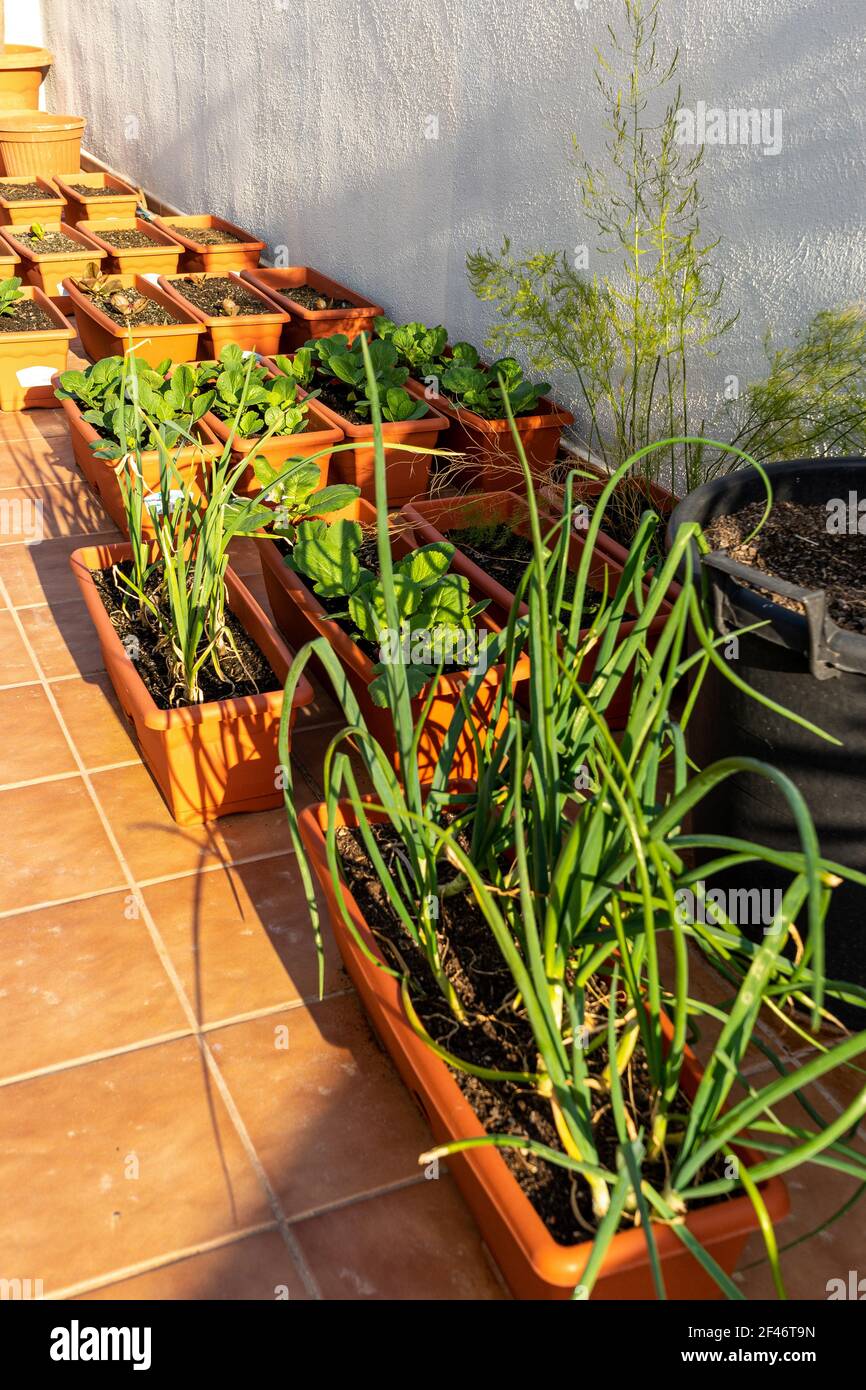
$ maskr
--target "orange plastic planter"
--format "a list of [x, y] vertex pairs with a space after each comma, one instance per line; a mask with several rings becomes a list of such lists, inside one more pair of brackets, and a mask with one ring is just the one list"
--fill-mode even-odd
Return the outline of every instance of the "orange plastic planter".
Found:
[[41, 47], [6, 43], [0, 53], [0, 111], [15, 111], [36, 110], [39, 105], [39, 88], [53, 61], [52, 53]]
[[[422, 1107], [436, 1142], [483, 1137], [484, 1129], [447, 1067], [411, 1029], [401, 1003], [399, 982], [364, 957], [343, 922], [326, 857], [327, 806], [321, 804], [301, 811], [298, 828], [327, 903], [336, 939], [346, 967], [375, 1028], [407, 1087]], [[451, 1156], [447, 1165], [479, 1226], [486, 1243], [516, 1298], [523, 1300], [568, 1300], [581, 1279], [590, 1255], [591, 1241], [569, 1246], [556, 1243], [495, 1147], [486, 1146]], [[759, 1225], [750, 1199], [743, 1195], [692, 1211], [686, 1218], [687, 1228], [730, 1276], [749, 1236]], [[655, 1292], [643, 1232], [635, 1227], [614, 1236], [592, 1294], [592, 1300], [655, 1300]], [[669, 1300], [718, 1300], [722, 1295], [716, 1284], [668, 1226], [656, 1222], [653, 1229]], [[759, 1186], [773, 1222], [779, 1222], [789, 1211], [787, 1188], [779, 1177]], [[343, 903], [368, 949], [381, 961], [380, 949], [349, 889], [340, 889]], [[695, 1058], [687, 1048], [682, 1073], [682, 1086], [687, 1098], [693, 1098], [702, 1075]], [[340, 803], [337, 825], [355, 824], [350, 803]], [[385, 819], [371, 810], [370, 821]]]
[[[430, 466], [430, 450], [438, 447], [440, 434], [448, 428], [448, 422], [432, 408], [422, 419], [397, 422], [383, 421], [382, 430], [384, 444], [389, 508], [427, 494]], [[319, 400], [316, 407], [332, 426], [342, 430], [347, 441], [355, 444], [355, 448], [334, 455], [331, 465], [339, 481], [359, 486], [361, 497], [369, 502], [375, 500], [373, 426], [354, 424]], [[393, 443], [413, 445], [412, 452], [387, 447]], [[266, 361], [265, 365], [276, 372], [275, 363]]]
[[83, 117], [50, 113], [39, 111], [0, 111], [0, 174], [51, 177], [65, 170], [78, 169], [80, 162], [80, 146], [86, 122]]
[[[65, 201], [51, 181], [41, 177], [24, 177], [19, 175], [12, 177], [7, 176], [0, 178], [0, 225], [29, 225], [35, 222], [43, 223], [63, 216], [65, 211]], [[17, 200], [6, 197], [6, 191], [9, 185], [32, 183], [36, 182], [45, 191], [43, 196]]]
[[[121, 531], [128, 535], [122, 491], [112, 462], [94, 455], [91, 446], [100, 443], [102, 437], [84, 418], [78, 404], [69, 398], [60, 401], [69, 431], [74, 456], [80, 471], [100, 498], [103, 507]], [[172, 453], [172, 459], [185, 487], [195, 496], [200, 496], [203, 489], [205, 468], [222, 451], [205, 436], [200, 447], [189, 446]], [[150, 494], [158, 494], [160, 482], [160, 461], [158, 450], [145, 450], [139, 456], [144, 483]], [[154, 529], [148, 513], [143, 517], [142, 534], [148, 538], [153, 537]], [[56, 377], [52, 384], [55, 389], [59, 382]]]
[[[247, 231], [214, 214], [155, 217], [155, 223], [185, 247], [180, 269], [186, 272], [207, 272], [223, 274], [230, 270], [241, 270], [258, 266], [261, 252], [265, 249], [265, 242], [255, 238]], [[217, 245], [205, 245], [177, 231], [177, 227], [191, 228], [220, 229], [238, 237], [241, 241]]]
[[[627, 482], [640, 489], [646, 500], [646, 507], [657, 512], [663, 521], [667, 521], [679, 498], [658, 483], [638, 476], [632, 476]], [[573, 487], [573, 504], [584, 502], [591, 503], [597, 501], [606, 485], [606, 481], [576, 478]], [[611, 536], [607, 535], [602, 527], [597, 544], [621, 565], [625, 564], [628, 554], [628, 550]], [[546, 502], [560, 514], [563, 510], [565, 491], [564, 485], [552, 484], [544, 489], [542, 494]]]
[[[289, 322], [283, 327], [282, 352], [292, 352], [311, 339], [343, 333], [351, 340], [363, 331], [373, 336], [373, 320], [384, 313], [382, 308], [308, 265], [278, 268], [261, 267], [254, 271], [244, 271], [242, 277], [250, 284], [270, 295], [275, 303], [290, 315]], [[291, 289], [308, 284], [325, 296], [351, 301], [353, 308], [312, 310], [292, 300]]]
[[145, 324], [129, 329], [117, 323], [101, 311], [89, 297], [81, 292], [70, 277], [62, 282], [75, 311], [80, 338], [86, 354], [94, 362], [105, 356], [122, 355], [130, 350], [153, 367], [168, 357], [177, 363], [195, 361], [198, 355], [198, 342], [205, 331], [204, 326], [190, 315], [176, 299], [141, 275], [123, 275], [118, 277], [125, 288], [133, 287], [141, 294], [165, 307], [177, 321], [171, 324], [149, 325]]
[[[409, 379], [405, 388], [418, 399], [425, 399], [450, 422], [448, 432], [443, 441], [444, 447], [466, 455], [470, 465], [476, 466], [478, 483], [486, 490], [497, 492], [504, 490], [523, 490], [524, 479], [508, 420], [488, 420], [436, 394], [428, 396], [424, 383]], [[536, 415], [515, 417], [515, 422], [532, 475], [540, 481], [546, 478], [557, 457], [562, 430], [575, 422], [572, 414], [548, 399], [541, 399]]]
[[[106, 254], [104, 269], [107, 274], [146, 274], [152, 276], [176, 273], [183, 248], [166, 233], [151, 223], [135, 217], [120, 216], [96, 220], [83, 220], [77, 226]], [[110, 238], [112, 231], [135, 230], [142, 232], [151, 239], [152, 245], [145, 247], [120, 248], [113, 245]]]
[[0, 235], [0, 279], [6, 279], [15, 276], [21, 276], [21, 266], [17, 251]]
[[[283, 553], [273, 541], [262, 539], [258, 542], [269, 603], [277, 625], [295, 650], [316, 637], [325, 636], [340, 660], [368, 727], [389, 756], [397, 762], [391, 711], [374, 704], [367, 690], [375, 675], [374, 664], [324, 609], [310, 587], [284, 563]], [[436, 695], [418, 747], [418, 769], [422, 780], [430, 781], [448, 728], [467, 680], [463, 675], [444, 675], [438, 680]], [[502, 667], [490, 666], [471, 708], [472, 721], [482, 745], [490, 728], [493, 708], [502, 677]], [[462, 731], [453, 762], [454, 777], [471, 778], [477, 774], [477, 755], [468, 725]], [[371, 525], [375, 524], [375, 507], [361, 498], [336, 515]], [[407, 534], [395, 533], [391, 551], [398, 560], [417, 547]], [[481, 633], [495, 633], [498, 627], [482, 613], [476, 622]], [[423, 706], [423, 695], [412, 702], [416, 718]]]
[[[308, 428], [299, 434], [272, 437], [263, 445], [257, 437], [244, 438], [234, 435], [231, 447], [232, 460], [235, 464], [250, 457], [264, 456], [275, 469], [293, 460], [306, 459], [322, 450], [327, 450], [316, 461], [319, 468], [319, 487], [327, 486], [332, 447], [343, 440], [343, 432], [333, 427], [318, 408], [318, 402], [312, 401], [308, 409]], [[221, 448], [227, 443], [231, 426], [211, 412], [202, 417], [201, 423], [211, 440]], [[255, 496], [262, 490], [251, 463], [235, 485], [234, 493], [245, 496]], [[299, 389], [299, 399], [307, 394]]]
[[[283, 326], [288, 320], [288, 314], [252, 285], [245, 283], [236, 272], [219, 272], [238, 282], [248, 293], [261, 300], [262, 309], [260, 313], [228, 317], [207, 315], [190, 300], [186, 298], [177, 283], [171, 283], [163, 274], [158, 281], [160, 287], [207, 329], [201, 344], [201, 350], [207, 358], [218, 358], [224, 347], [234, 343], [242, 349], [266, 356], [278, 351]], [[172, 279], [187, 280], [191, 275], [185, 274]]]
[[79, 246], [80, 250], [49, 253], [35, 252], [18, 240], [18, 234], [22, 229], [20, 225], [8, 225], [3, 228], [3, 236], [20, 261], [22, 278], [28, 284], [35, 285], [54, 299], [63, 298], [66, 292], [63, 283], [68, 276], [85, 277], [97, 274], [105, 254], [87, 235], [66, 223], [59, 221], [43, 222], [46, 232], [61, 233]]
[[[468, 526], [510, 523], [518, 535], [531, 537], [526, 498], [514, 492], [468, 494], [460, 496], [420, 500], [404, 506], [402, 511], [418, 546], [449, 539], [449, 532]], [[515, 596], [457, 549], [452, 560], [452, 570], [467, 577], [474, 596], [491, 600], [490, 616], [502, 626], [506, 624]], [[622, 565], [606, 552], [595, 547], [589, 569], [587, 584], [599, 592], [614, 593], [621, 579]], [[623, 727], [628, 715], [632, 684], [633, 667], [622, 679], [619, 689], [605, 712], [606, 721], [614, 729]], [[646, 641], [651, 651], [660, 636], [671, 610], [669, 603], [663, 602], [660, 612], [648, 627]], [[569, 569], [576, 571], [584, 554], [585, 543], [581, 533], [573, 533], [569, 542]], [[595, 668], [595, 654], [591, 650], [577, 675], [582, 682], [590, 681]], [[542, 512], [540, 517], [543, 536], [555, 525], [553, 517]], [[620, 625], [620, 640], [624, 640], [633, 632], [634, 624], [631, 620]], [[520, 604], [521, 616], [529, 612], [526, 602]], [[585, 637], [589, 629], [583, 629], [580, 637]]]
[[[67, 202], [66, 220], [74, 226], [87, 219], [102, 219], [116, 217], [134, 217], [139, 199], [139, 191], [131, 184], [113, 174], [105, 172], [68, 172], [54, 176], [54, 182]], [[115, 196], [94, 193], [90, 196], [81, 193], [71, 187], [72, 183], [94, 189], [111, 189]]]
[[38, 407], [56, 407], [53, 383], [54, 374], [66, 370], [69, 346], [76, 332], [48, 297], [38, 287], [22, 287], [22, 295], [38, 304], [51, 318], [56, 326], [51, 329], [0, 333], [0, 410], [6, 412]]
[[[105, 666], [122, 708], [134, 726], [142, 754], [175, 819], [181, 825], [198, 824], [223, 815], [270, 809], [282, 804], [284, 794], [278, 788], [278, 733], [284, 695], [282, 688], [293, 657], [250, 592], [230, 568], [225, 572], [229, 607], [269, 661], [281, 687], [272, 691], [171, 710], [160, 710], [146, 688], [112, 624], [93, 580], [93, 572], [132, 558], [129, 543], [78, 549], [70, 557], [71, 566], [97, 633]], [[314, 690], [302, 676], [294, 695], [290, 728], [297, 708], [312, 702]]]

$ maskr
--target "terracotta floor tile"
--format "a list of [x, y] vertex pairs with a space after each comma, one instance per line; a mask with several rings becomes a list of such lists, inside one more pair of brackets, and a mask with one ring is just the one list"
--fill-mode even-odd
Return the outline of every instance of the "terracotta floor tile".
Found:
[[43, 687], [29, 685], [0, 691], [0, 730], [4, 731], [0, 743], [0, 785], [31, 780], [40, 777], [51, 776], [76, 770], [75, 760]]
[[87, 768], [137, 759], [138, 752], [133, 730], [120, 709], [107, 673], [99, 673], [88, 678], [56, 682], [52, 690], [77, 749]]
[[65, 437], [68, 433], [62, 409], [58, 408], [38, 409], [25, 412], [0, 413], [0, 446], [12, 441], [26, 439], [34, 440]]
[[[781, 1266], [788, 1298], [799, 1300], [824, 1300], [827, 1296], [827, 1280], [834, 1278], [847, 1279], [849, 1269], [865, 1274], [863, 1252], [866, 1233], [866, 1196], [862, 1198], [833, 1225], [781, 1255]], [[859, 1184], [857, 1179], [814, 1164], [803, 1165], [786, 1177], [791, 1203], [791, 1214], [776, 1229], [780, 1248], [823, 1225], [856, 1192]], [[750, 1238], [739, 1264], [738, 1282], [749, 1299], [776, 1298], [762, 1239], [757, 1234]], [[776, 1115], [792, 1126], [799, 1125], [812, 1131], [819, 1127], [809, 1118], [793, 1097], [774, 1107]], [[807, 1096], [825, 1121], [835, 1118], [832, 1108], [814, 1087], [809, 1087]], [[847, 1143], [866, 1154], [866, 1143], [848, 1138]], [[758, 1260], [754, 1268], [745, 1267]]]
[[43, 902], [62, 900], [79, 894], [122, 887], [124, 881], [114, 853], [91, 800], [81, 780], [77, 777], [28, 787], [0, 791], [0, 826], [4, 827], [0, 843], [0, 910], [21, 909]]
[[309, 1296], [283, 1240], [277, 1231], [269, 1231], [239, 1239], [226, 1246], [189, 1257], [79, 1296], [72, 1301], [134, 1300], [143, 1301], [185, 1300], [242, 1301], [306, 1300]]
[[292, 1228], [325, 1300], [488, 1300], [508, 1297], [490, 1266], [477, 1229], [451, 1179], [444, 1172], [438, 1180], [425, 1181], [297, 1223]]
[[0, 996], [4, 1027], [4, 1045], [0, 1053], [0, 1077], [14, 1076], [172, 1032], [189, 1030], [188, 1020], [131, 897], [122, 891], [4, 919], [0, 925]]
[[[199, 1022], [208, 1023], [318, 994], [318, 969], [311, 927], [294, 854], [156, 884], [142, 892]], [[327, 940], [325, 991], [330, 992], [346, 983], [338, 967], [335, 945]]]
[[20, 610], [21, 623], [47, 679], [70, 675], [85, 675], [103, 670], [103, 662], [95, 629], [83, 602], [76, 597], [69, 601]]
[[207, 1039], [287, 1216], [297, 1216], [321, 1206], [364, 1194], [419, 1173], [417, 1158], [430, 1141], [430, 1133], [410, 1097], [374, 1039], [355, 996], [345, 996], [210, 1032]]
[[[157, 788], [143, 765], [94, 774], [93, 783], [101, 802], [112, 822], [124, 853], [138, 881], [172, 874], [193, 872], [208, 864], [233, 862], [237, 859], [285, 851], [290, 848], [290, 838], [283, 809], [224, 817], [204, 826], [180, 827], [173, 821]], [[309, 804], [305, 784], [301, 780], [298, 804]]]
[[86, 536], [104, 532], [114, 532], [114, 525], [88, 486], [81, 482], [67, 480], [63, 487], [28, 486], [3, 489], [0, 493], [0, 539], [3, 543], [45, 541], [72, 536]]
[[83, 481], [75, 463], [69, 439], [56, 437], [48, 439], [37, 437], [9, 442], [0, 441], [0, 488], [28, 487], [37, 484], [50, 484], [79, 483]]
[[11, 611], [3, 610], [0, 614], [0, 686], [23, 681], [31, 681], [37, 679], [37, 673]]
[[0, 1117], [0, 1242], [6, 1269], [38, 1271], [47, 1291], [93, 1278], [267, 1221], [271, 1214], [251, 1166], [193, 1039], [184, 1039], [134, 1051], [4, 1088]]
[[[8, 588], [11, 605], [16, 606], [46, 603], [52, 604], [78, 597], [79, 593], [69, 562], [71, 553], [83, 544], [82, 537], [55, 540], [49, 540], [37, 545], [15, 544], [0, 546], [0, 577]], [[103, 540], [121, 539], [119, 532], [111, 531], [109, 522]]]

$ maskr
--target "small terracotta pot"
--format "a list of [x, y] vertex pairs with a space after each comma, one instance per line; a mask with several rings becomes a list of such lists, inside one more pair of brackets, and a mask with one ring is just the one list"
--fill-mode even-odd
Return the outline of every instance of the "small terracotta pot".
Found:
[[[531, 536], [526, 498], [514, 492], [486, 493], [421, 500], [403, 506], [402, 511], [418, 545], [449, 540], [449, 532], [478, 524], [512, 523], [516, 533], [527, 538]], [[467, 577], [474, 596], [491, 600], [490, 616], [502, 626], [506, 625], [515, 596], [457, 549], [452, 559], [452, 570]], [[589, 568], [587, 584], [599, 592], [614, 593], [621, 579], [622, 565], [596, 546]], [[622, 678], [618, 691], [605, 712], [607, 722], [612, 729], [622, 728], [627, 720], [631, 696], [633, 667]], [[671, 611], [669, 603], [663, 602], [661, 610], [648, 628], [646, 639], [650, 651], [654, 647]], [[569, 541], [569, 568], [576, 573], [585, 550], [583, 536], [574, 532]], [[595, 669], [596, 654], [591, 650], [577, 675], [580, 681], [589, 682]], [[549, 533], [556, 524], [552, 514], [541, 512], [542, 536]], [[634, 621], [621, 623], [619, 640], [625, 640], [635, 628]], [[529, 613], [527, 603], [520, 604], [521, 616]], [[589, 629], [583, 629], [580, 636], [585, 637]]]
[[[430, 450], [438, 446], [440, 434], [447, 429], [448, 422], [432, 408], [422, 419], [397, 422], [383, 421], [382, 427], [385, 455], [389, 507], [394, 507], [427, 493], [430, 471]], [[354, 424], [318, 399], [317, 409], [333, 427], [341, 429], [347, 441], [354, 443], [357, 447], [333, 455], [332, 469], [339, 480], [359, 487], [361, 498], [368, 501], [375, 500], [373, 426]], [[414, 452], [388, 449], [390, 443], [411, 444]], [[278, 370], [273, 362], [265, 360], [265, 365], [274, 371]]]
[[[478, 483], [486, 490], [497, 492], [504, 490], [524, 491], [524, 479], [508, 420], [488, 420], [436, 394], [428, 395], [424, 383], [409, 379], [405, 388], [418, 399], [427, 399], [434, 408], [449, 421], [449, 428], [441, 446], [465, 455], [470, 465], [476, 467]], [[515, 421], [531, 473], [539, 481], [546, 479], [556, 459], [562, 430], [575, 422], [572, 414], [548, 399], [541, 399], [536, 415], [516, 416]]]
[[53, 380], [55, 374], [66, 370], [70, 342], [75, 336], [75, 331], [47, 295], [35, 286], [22, 287], [22, 295], [38, 304], [52, 319], [56, 326], [51, 329], [0, 333], [0, 410], [7, 412], [39, 407], [56, 407]]
[[165, 307], [178, 321], [172, 324], [148, 325], [144, 324], [128, 329], [102, 312], [89, 297], [81, 292], [70, 277], [62, 283], [74, 308], [81, 341], [86, 354], [94, 362], [105, 356], [122, 355], [130, 350], [154, 367], [168, 356], [177, 364], [197, 360], [199, 340], [205, 331], [204, 326], [185, 310], [178, 300], [141, 275], [123, 275], [118, 277], [126, 288], [133, 287], [141, 294]]
[[[182, 252], [182, 246], [153, 224], [137, 217], [118, 216], [99, 220], [82, 220], [76, 225], [105, 253], [106, 259], [103, 268], [106, 274], [133, 274], [138, 273], [152, 277], [176, 272]], [[123, 230], [138, 230], [151, 238], [152, 244], [146, 247], [120, 248], [112, 244], [111, 233]]]
[[[65, 201], [51, 181], [42, 177], [24, 177], [18, 176], [0, 178], [0, 225], [29, 225], [35, 222], [43, 223], [63, 217], [66, 205]], [[44, 196], [16, 200], [5, 197], [8, 185], [36, 182], [44, 191]]]
[[[398, 763], [391, 711], [375, 705], [367, 691], [376, 674], [371, 660], [327, 613], [310, 587], [285, 564], [283, 553], [273, 541], [261, 538], [258, 542], [269, 603], [277, 625], [295, 650], [316, 637], [325, 636], [340, 660], [368, 727], [391, 759]], [[467, 679], [461, 675], [444, 675], [438, 680], [436, 695], [419, 743], [417, 765], [422, 782], [431, 779], [443, 742]], [[491, 723], [492, 712], [502, 677], [502, 667], [491, 666], [472, 706], [472, 722], [483, 746]], [[474, 777], [477, 772], [477, 754], [468, 723], [463, 729], [453, 761], [453, 775], [458, 778]], [[375, 524], [375, 507], [360, 498], [341, 512], [332, 514], [369, 525]], [[391, 551], [397, 560], [417, 548], [410, 536], [396, 532]], [[496, 633], [497, 626], [481, 613], [476, 625], [482, 633]], [[421, 695], [412, 703], [416, 718], [424, 705]], [[519, 678], [526, 678], [525, 666], [518, 671]], [[505, 719], [502, 715], [496, 727], [501, 729]], [[330, 678], [323, 676], [329, 689]]]
[[[206, 272], [223, 274], [230, 270], [241, 270], [258, 266], [260, 254], [265, 248], [266, 242], [253, 237], [249, 232], [214, 214], [182, 215], [154, 218], [157, 224], [185, 248], [180, 269], [185, 272]], [[202, 244], [177, 231], [177, 227], [219, 229], [240, 237], [241, 241], [215, 246]]]
[[[316, 460], [319, 468], [319, 487], [327, 486], [332, 447], [343, 440], [342, 431], [334, 428], [317, 407], [317, 401], [312, 401], [308, 409], [308, 428], [299, 434], [273, 437], [263, 444], [255, 437], [241, 439], [236, 434], [230, 447], [233, 465], [244, 459], [263, 455], [274, 468], [278, 468], [292, 460], [306, 459], [322, 450], [328, 450]], [[225, 446], [230, 434], [230, 425], [210, 411], [200, 421], [211, 440], [221, 448]], [[236, 494], [244, 496], [255, 496], [262, 490], [251, 463], [233, 488]], [[298, 397], [302, 399], [308, 394], [299, 388]]]
[[39, 89], [53, 61], [53, 55], [44, 48], [27, 45], [5, 44], [0, 53], [0, 111], [15, 111], [36, 110], [39, 105]]
[[86, 122], [82, 117], [52, 114], [46, 112], [17, 110], [10, 112], [0, 111], [0, 173], [11, 175], [21, 174], [50, 177], [65, 170], [78, 169], [80, 162], [80, 145]]
[[[242, 278], [269, 295], [278, 306], [290, 315], [289, 321], [284, 327], [282, 337], [282, 352], [292, 352], [311, 339], [343, 333], [351, 340], [363, 331], [373, 337], [373, 320], [384, 313], [382, 308], [309, 266], [295, 266], [278, 268], [263, 267], [242, 273]], [[348, 299], [355, 308], [312, 310], [292, 300], [291, 290], [306, 283], [330, 298]]]
[[90, 276], [98, 272], [105, 254], [85, 233], [61, 221], [43, 222], [46, 232], [60, 232], [78, 245], [81, 249], [42, 254], [34, 251], [17, 239], [22, 226], [6, 225], [3, 230], [4, 238], [19, 258], [22, 277], [25, 283], [37, 286], [56, 301], [65, 297], [66, 291], [64, 281], [71, 276]]
[[[93, 580], [93, 572], [132, 558], [129, 543], [77, 549], [70, 557], [71, 566], [97, 633], [105, 666], [123, 710], [133, 724], [143, 757], [166, 801], [173, 818], [181, 825], [194, 825], [224, 815], [275, 808], [283, 803], [283, 793], [278, 788], [278, 736], [284, 689], [176, 709], [160, 710], [150, 695], [113, 626]], [[225, 574], [229, 607], [268, 660], [282, 688], [293, 657], [250, 592], [230, 567]], [[294, 695], [290, 728], [297, 708], [312, 702], [314, 691], [302, 676]]]
[[[91, 446], [101, 442], [102, 437], [84, 418], [79, 405], [71, 399], [62, 399], [60, 403], [69, 431], [74, 456], [79, 469], [99, 497], [103, 507], [120, 530], [128, 535], [122, 491], [112, 461], [95, 456]], [[203, 492], [205, 468], [222, 452], [202, 431], [202, 444], [198, 447], [188, 446], [172, 453], [173, 464], [183, 480], [183, 484], [196, 498]], [[140, 456], [140, 465], [145, 486], [151, 494], [159, 493], [160, 475], [160, 462], [158, 450], [144, 450]], [[142, 534], [149, 539], [155, 532], [148, 513], [143, 517]], [[55, 390], [60, 381], [56, 376], [52, 384]]]
[[[416, 1035], [405, 1016], [398, 981], [364, 957], [343, 922], [326, 857], [327, 806], [320, 804], [300, 812], [298, 829], [327, 903], [341, 956], [371, 1020], [403, 1080], [425, 1114], [436, 1143], [483, 1136], [485, 1131], [446, 1064]], [[475, 1218], [484, 1239], [514, 1296], [522, 1300], [568, 1300], [580, 1283], [590, 1255], [592, 1241], [569, 1246], [556, 1243], [496, 1148], [486, 1146], [449, 1156], [447, 1166]], [[749, 1236], [759, 1226], [750, 1198], [742, 1195], [688, 1213], [685, 1226], [731, 1276]], [[614, 1236], [592, 1294], [592, 1300], [655, 1300], [655, 1291], [643, 1232], [635, 1227]], [[658, 1222], [652, 1226], [669, 1300], [718, 1300], [722, 1292], [670, 1227]], [[789, 1211], [787, 1188], [779, 1177], [759, 1185], [772, 1220], [778, 1223]], [[341, 887], [341, 898], [368, 949], [382, 961], [379, 947], [348, 887]], [[696, 1058], [687, 1048], [681, 1076], [683, 1092], [692, 1099], [702, 1076]], [[337, 825], [356, 824], [350, 803], [340, 803]], [[384, 820], [384, 815], [369, 811], [370, 821]], [[747, 1162], [756, 1156], [743, 1149]]]
[[[119, 217], [134, 217], [140, 196], [139, 191], [131, 184], [113, 174], [105, 172], [67, 172], [55, 176], [53, 181], [66, 200], [67, 206], [65, 218], [73, 226], [85, 220]], [[94, 189], [112, 189], [116, 196], [96, 195], [88, 196], [71, 187], [72, 183]]]
[[177, 282], [191, 278], [186, 274], [174, 277], [172, 282], [163, 275], [158, 280], [160, 287], [177, 301], [184, 309], [205, 326], [206, 332], [200, 345], [206, 358], [219, 358], [223, 348], [234, 343], [242, 349], [266, 356], [278, 351], [283, 326], [288, 320], [288, 313], [277, 306], [273, 300], [251, 285], [244, 283], [235, 271], [219, 272], [236, 282], [261, 301], [262, 309], [260, 313], [233, 316], [209, 316], [185, 296]]
[[[638, 475], [629, 480], [642, 491], [646, 500], [646, 507], [655, 510], [664, 521], [668, 520], [679, 498], [661, 485]], [[607, 484], [607, 480], [575, 479], [572, 497], [574, 505], [582, 502], [589, 505], [590, 511]], [[628, 550], [612, 536], [607, 534], [602, 524], [596, 546], [605, 552], [620, 566], [624, 566], [628, 557]], [[564, 505], [565, 487], [560, 484], [550, 484], [542, 489], [541, 496], [556, 514], [561, 514]], [[674, 600], [679, 593], [681, 586], [671, 582], [669, 596]]]

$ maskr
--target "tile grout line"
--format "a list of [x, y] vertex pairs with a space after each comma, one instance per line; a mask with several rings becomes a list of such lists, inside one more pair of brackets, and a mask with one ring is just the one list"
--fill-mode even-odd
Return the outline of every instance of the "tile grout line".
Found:
[[276, 1231], [276, 1223], [272, 1221], [255, 1224], [229, 1236], [216, 1238], [188, 1247], [182, 1247], [162, 1256], [157, 1256], [54, 1290], [44, 1296], [44, 1301], [60, 1301], [108, 1287], [125, 1280], [185, 1261], [196, 1256], [227, 1248], [239, 1242], [257, 1235]]
[[[206, 1066], [213, 1077], [243, 1147], [274, 1214], [288, 1249], [295, 1261], [301, 1277], [311, 1295], [317, 1299], [321, 1299], [321, 1292], [289, 1228], [277, 1196], [226, 1083], [206, 1042], [198, 1027], [194, 1012], [149, 908], [138, 890], [138, 885], [69, 730], [53, 692], [45, 679], [42, 667], [15, 609], [11, 609], [16, 625], [72, 754], [79, 766], [83, 782], [129, 888], [139, 901], [143, 919], [157, 953], [176, 992]], [[0, 598], [8, 604], [9, 596], [5, 582], [0, 575]]]
[[137, 1050], [146, 1050], [164, 1043], [207, 1034], [240, 1024], [299, 1009], [307, 1009], [334, 999], [354, 995], [354, 988], [348, 987], [327, 992], [321, 999], [316, 995], [306, 995], [232, 1015], [199, 1024], [197, 1029], [188, 1028], [171, 1030], [163, 1034], [149, 1035], [129, 1043], [87, 1054], [83, 1054], [25, 1072], [0, 1078], [0, 1090], [32, 1080], [62, 1074], [101, 1061], [122, 1056]]
[[[31, 787], [48, 785], [60, 781], [66, 781], [79, 777], [80, 773], [76, 769], [66, 772], [52, 774], [16, 782], [0, 783], [0, 792], [14, 790], [21, 790]], [[87, 769], [91, 773], [96, 774], [138, 766], [140, 761], [136, 758], [108, 764], [103, 764]]]

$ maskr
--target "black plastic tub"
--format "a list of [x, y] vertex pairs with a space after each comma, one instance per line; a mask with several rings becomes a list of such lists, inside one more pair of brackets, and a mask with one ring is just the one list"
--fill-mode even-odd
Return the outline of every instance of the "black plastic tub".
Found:
[[[866, 636], [840, 628], [826, 616], [823, 591], [811, 593], [730, 561], [718, 551], [702, 560], [709, 581], [714, 629], [718, 635], [761, 620], [767, 624], [761, 631], [739, 637], [734, 670], [750, 685], [840, 740], [840, 746], [831, 745], [748, 697], [710, 667], [688, 735], [690, 753], [700, 766], [731, 755], [748, 755], [765, 760], [787, 774], [803, 793], [815, 823], [824, 856], [866, 873]], [[730, 778], [696, 810], [695, 825], [699, 831], [736, 836], [775, 848], [794, 848], [800, 840], [783, 796], [766, 780], [749, 775]], [[775, 498], [809, 504], [866, 494], [866, 458], [788, 461], [766, 467]], [[826, 976], [866, 987], [866, 889], [847, 882], [834, 891], [826, 924]], [[759, 473], [746, 468], [703, 485], [678, 504], [668, 521], [667, 546], [683, 522], [695, 521], [703, 526], [767, 495]], [[762, 864], [732, 869], [721, 886], [784, 888], [791, 877]], [[749, 587], [749, 580], [801, 602], [804, 612], [791, 611]], [[866, 1024], [866, 1010], [839, 1007], [849, 1023]]]

